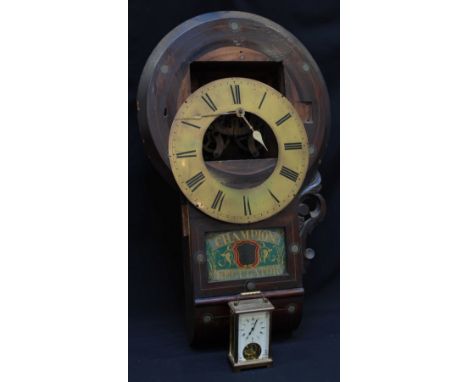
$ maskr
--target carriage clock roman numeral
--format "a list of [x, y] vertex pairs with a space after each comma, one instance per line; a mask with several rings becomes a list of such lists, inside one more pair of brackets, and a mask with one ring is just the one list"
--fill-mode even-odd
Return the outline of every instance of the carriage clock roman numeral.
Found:
[[187, 186], [191, 189], [191, 192], [193, 192], [204, 183], [205, 179], [204, 173], [200, 172], [198, 173], [188, 180], [186, 182]]
[[235, 104], [241, 104], [240, 87], [239, 85], [230, 85], [231, 93], [234, 105]]
[[285, 166], [283, 166], [280, 172], [281, 175], [292, 181], [296, 182], [299, 175], [299, 173], [298, 173], [293, 170], [292, 170]]

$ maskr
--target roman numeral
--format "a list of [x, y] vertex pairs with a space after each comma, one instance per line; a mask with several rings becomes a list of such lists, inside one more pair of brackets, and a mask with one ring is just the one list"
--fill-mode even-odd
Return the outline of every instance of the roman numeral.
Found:
[[291, 180], [292, 181], [296, 182], [298, 177], [299, 173], [295, 172], [295, 171], [283, 166], [280, 172], [281, 175]]
[[201, 127], [196, 125], [182, 120], [181, 122], [186, 125], [194, 128], [201, 129], [199, 128]]
[[280, 203], [279, 199], [274, 195], [272, 191], [268, 189], [269, 194], [271, 195], [274, 200], [278, 203]]
[[285, 143], [284, 145], [284, 149], [287, 150], [298, 150], [302, 149], [302, 143], [300, 142], [294, 142], [292, 143]]
[[205, 93], [205, 95], [201, 97], [210, 108], [213, 111], [217, 111], [217, 107], [216, 106], [208, 94], [209, 93]]
[[240, 104], [241, 102], [240, 89], [239, 85], [230, 85], [231, 92], [234, 104]]
[[200, 172], [198, 173], [188, 180], [186, 182], [187, 185], [191, 190], [193, 192], [204, 183], [205, 179], [204, 173]]
[[266, 91], [263, 95], [263, 96], [258, 106], [258, 109], [261, 109], [263, 103], [265, 99], [267, 93]]
[[225, 195], [223, 191], [219, 190], [211, 206], [212, 209], [216, 209], [219, 211], [220, 211], [224, 200]]
[[281, 118], [277, 121], [276, 120], [276, 125], [279, 126], [289, 119], [290, 117], [291, 119], [291, 115], [292, 114], [288, 113], [286, 115]]
[[183, 158], [196, 157], [196, 150], [192, 150], [188, 151], [180, 152], [176, 153], [176, 157], [179, 158]]
[[243, 196], [244, 214], [245, 216], [250, 215], [251, 215], [251, 209], [249, 200], [248, 196]]

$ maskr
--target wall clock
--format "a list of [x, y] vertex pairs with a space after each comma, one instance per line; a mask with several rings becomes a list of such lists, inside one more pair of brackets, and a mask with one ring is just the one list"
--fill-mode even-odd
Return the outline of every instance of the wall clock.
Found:
[[181, 212], [187, 319], [190, 341], [195, 343], [227, 337], [230, 313], [228, 303], [234, 301], [238, 294], [249, 291], [261, 291], [275, 307], [272, 313], [272, 330], [292, 331], [300, 322], [303, 296], [302, 277], [305, 262], [312, 257], [313, 251], [306, 246], [306, 237], [325, 214], [325, 203], [319, 192], [321, 182], [318, 168], [325, 145], [329, 123], [329, 102], [326, 87], [317, 65], [310, 54], [294, 36], [275, 23], [259, 16], [241, 12], [216, 12], [195, 17], [178, 26], [159, 43], [147, 61], [139, 84], [138, 105], [140, 130], [146, 151], [156, 170], [182, 197], [181, 206], [174, 206], [175, 213]]

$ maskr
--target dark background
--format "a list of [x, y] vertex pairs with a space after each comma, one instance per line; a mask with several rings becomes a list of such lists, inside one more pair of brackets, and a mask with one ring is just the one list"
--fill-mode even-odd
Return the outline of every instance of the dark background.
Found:
[[[129, 283], [129, 381], [212, 381], [216, 380], [285, 381], [339, 381], [339, 0], [307, 1], [292, 0], [281, 2], [264, 0], [256, 1], [212, 1], [204, 0], [182, 1], [132, 0], [129, 4]], [[231, 372], [227, 359], [227, 348], [224, 344], [203, 349], [191, 349], [185, 337], [183, 315], [183, 282], [180, 241], [179, 196], [162, 181], [145, 156], [139, 135], [135, 107], [138, 81], [146, 60], [161, 38], [180, 23], [198, 14], [220, 10], [239, 10], [259, 14], [278, 23], [293, 33], [309, 50], [321, 69], [330, 93], [332, 122], [328, 147], [320, 169], [323, 180], [323, 194], [328, 204], [328, 211], [325, 219], [309, 238], [309, 245], [317, 254], [304, 278], [306, 296], [303, 320], [300, 328], [289, 336], [274, 337], [272, 345], [274, 364], [273, 368], [252, 370], [235, 373]]]

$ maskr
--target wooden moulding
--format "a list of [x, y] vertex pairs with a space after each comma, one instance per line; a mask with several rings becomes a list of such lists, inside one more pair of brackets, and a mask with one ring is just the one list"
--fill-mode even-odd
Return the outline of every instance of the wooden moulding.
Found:
[[[139, 85], [137, 103], [140, 130], [145, 149], [153, 165], [167, 181], [175, 185], [171, 175], [168, 154], [168, 140], [170, 128], [174, 117], [182, 102], [191, 94], [194, 84], [190, 74], [190, 64], [196, 62], [274, 62], [282, 64], [282, 91], [294, 106], [303, 120], [308, 136], [310, 147], [309, 170], [315, 170], [323, 153], [329, 126], [329, 100], [327, 90], [318, 66], [306, 48], [289, 32], [277, 24], [263, 17], [243, 12], [228, 11], [204, 14], [191, 19], [179, 25], [161, 40], [150, 56], [145, 66]], [[232, 76], [227, 70], [223, 77]]]
[[[188, 306], [186, 318], [187, 320], [188, 337], [189, 341], [192, 345], [205, 345], [209, 343], [214, 343], [227, 342], [229, 335], [229, 321], [230, 313], [226, 298], [221, 303], [201, 305], [197, 304]], [[285, 290], [280, 293], [272, 292], [266, 292], [265, 295], [276, 308], [272, 313], [272, 333], [288, 333], [296, 329], [300, 324], [302, 316], [303, 304], [303, 290]], [[208, 323], [204, 319], [207, 315], [212, 318]], [[289, 309], [290, 306], [296, 307], [293, 313]]]

